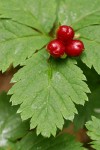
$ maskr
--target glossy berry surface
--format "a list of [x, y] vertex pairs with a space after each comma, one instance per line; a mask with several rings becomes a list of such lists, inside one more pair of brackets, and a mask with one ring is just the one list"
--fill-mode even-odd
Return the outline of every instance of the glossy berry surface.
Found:
[[57, 38], [63, 41], [64, 42], [66, 42], [68, 40], [73, 39], [74, 35], [74, 30], [69, 26], [63, 25], [59, 27], [57, 31]]
[[61, 41], [57, 39], [56, 39], [54, 40], [53, 40], [50, 42], [49, 43], [47, 46], [47, 50], [50, 54], [51, 55], [56, 58], [58, 58], [64, 55], [65, 51], [65, 47]]
[[66, 46], [65, 52], [68, 56], [72, 56], [73, 57], [81, 55], [81, 53], [82, 53], [84, 49], [84, 45], [82, 41], [78, 40], [73, 40], [69, 42]]

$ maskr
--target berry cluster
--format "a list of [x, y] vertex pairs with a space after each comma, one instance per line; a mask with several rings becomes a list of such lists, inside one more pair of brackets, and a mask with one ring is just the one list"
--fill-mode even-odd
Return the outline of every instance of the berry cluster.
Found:
[[73, 28], [72, 28], [69, 26], [63, 25], [59, 27], [56, 33], [56, 35], [57, 39], [55, 39], [49, 42], [47, 46], [47, 50], [50, 54], [52, 56], [56, 58], [60, 58], [61, 57], [65, 54], [69, 56], [76, 57], [74, 56], [79, 56], [83, 51], [84, 50], [84, 46], [83, 42], [79, 40], [73, 39], [74, 37], [74, 33], [75, 35]]

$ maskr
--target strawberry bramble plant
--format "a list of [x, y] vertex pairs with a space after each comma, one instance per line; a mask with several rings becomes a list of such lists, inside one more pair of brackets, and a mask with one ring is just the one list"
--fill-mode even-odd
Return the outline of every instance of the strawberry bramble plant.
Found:
[[[100, 135], [98, 131], [100, 127], [100, 103], [99, 99], [100, 87], [100, 51], [99, 53], [100, 45], [100, 0], [82, 0], [84, 1], [76, 0], [77, 1], [69, 0], [49, 0], [51, 1], [43, 0], [8, 0], [0, 0], [0, 70], [4, 73], [12, 64], [14, 68], [20, 65], [20, 69], [17, 71], [10, 82], [14, 83], [13, 87], [9, 90], [7, 94], [3, 93], [0, 94], [0, 149], [3, 150], [29, 150], [33, 149], [48, 150], [84, 150], [85, 148], [70, 135], [61, 133], [61, 131], [64, 127], [73, 123], [75, 129], [80, 129], [85, 127], [85, 122], [88, 130], [88, 135], [94, 140], [91, 144], [92, 147], [98, 150], [100, 149]], [[66, 31], [71, 31], [65, 41], [65, 35], [59, 27], [59, 24], [68, 26]], [[55, 31], [57, 38], [55, 45], [48, 45], [49, 42], [53, 40], [51, 35], [55, 35]], [[63, 53], [67, 53], [68, 57], [64, 59], [56, 59], [52, 57], [49, 57], [49, 53], [54, 57], [62, 57]], [[77, 39], [73, 39], [74, 35], [74, 30], [76, 35], [79, 35]], [[47, 48], [49, 52], [48, 54], [46, 50], [46, 44]], [[68, 56], [79, 56], [74, 58]], [[64, 39], [64, 43], [62, 44], [62, 39]], [[65, 43], [68, 40], [67, 46]], [[91, 122], [91, 116], [93, 116]], [[85, 50], [83, 50], [85, 46]]]

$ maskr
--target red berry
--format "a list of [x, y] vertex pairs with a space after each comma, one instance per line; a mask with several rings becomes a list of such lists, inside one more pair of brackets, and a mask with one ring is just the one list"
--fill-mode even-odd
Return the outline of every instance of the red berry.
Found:
[[74, 35], [74, 31], [70, 26], [62, 25], [62, 27], [61, 25], [57, 31], [57, 38], [63, 41], [64, 42], [66, 42], [68, 40], [73, 39]]
[[65, 53], [69, 56], [73, 56], [71, 57], [78, 56], [82, 53], [84, 49], [84, 45], [82, 41], [78, 40], [73, 40], [69, 42], [66, 46]]
[[58, 58], [62, 56], [63, 54], [64, 56], [65, 51], [65, 47], [62, 42], [63, 41], [61, 41], [57, 39], [50, 41], [48, 45], [47, 46], [47, 50], [53, 57]]

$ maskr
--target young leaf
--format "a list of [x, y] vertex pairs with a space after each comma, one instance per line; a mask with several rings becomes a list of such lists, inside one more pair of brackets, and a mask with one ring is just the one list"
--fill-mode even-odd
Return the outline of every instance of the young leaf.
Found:
[[12, 21], [10, 19], [8, 20], [4, 19], [2, 20], [1, 18], [0, 23], [0, 70], [4, 71], [9, 67], [12, 62], [14, 66], [14, 67], [20, 64], [28, 58], [37, 50], [42, 48], [50, 39], [49, 37], [38, 32], [37, 32], [31, 28]]
[[56, 16], [56, 4], [55, 0], [49, 0], [51, 1], [46, 0], [40, 1], [42, 0], [23, 0], [19, 1], [7, 0], [0, 0], [0, 17], [3, 18], [10, 18], [15, 21], [22, 23], [37, 29], [42, 32], [49, 32], [51, 29], [55, 20]]
[[[75, 138], [72, 136], [67, 134], [63, 134], [56, 137], [57, 138], [52, 137], [48, 139], [46, 138], [41, 137], [43, 136], [39, 136], [37, 137], [35, 133], [30, 132], [30, 133], [25, 136], [21, 141], [17, 143], [18, 150], [25, 150], [25, 147], [28, 150], [37, 150], [35, 149], [44, 150], [52, 150], [50, 149], [55, 150], [85, 150], [82, 146], [82, 144], [78, 142], [76, 142]], [[27, 143], [27, 145], [24, 144]]]
[[12, 104], [15, 105], [21, 104], [21, 105], [18, 111], [20, 113], [23, 120], [30, 118], [31, 118], [31, 129], [37, 127], [37, 134], [41, 134], [40, 133], [44, 136], [49, 137], [50, 135], [51, 134], [55, 136], [57, 128], [62, 129], [64, 122], [64, 118], [69, 120], [73, 120], [75, 112], [76, 114], [77, 112], [74, 103], [84, 105], [85, 101], [86, 99], [87, 101], [87, 95], [85, 94], [89, 92], [89, 91], [88, 87], [84, 81], [82, 80], [86, 80], [86, 79], [81, 70], [76, 65], [76, 61], [72, 59], [60, 60], [56, 60], [52, 59], [48, 60], [48, 55], [45, 49], [36, 53], [30, 58], [27, 61], [24, 67], [14, 76], [13, 81], [17, 82], [9, 92], [9, 94], [14, 94], [11, 98]]
[[91, 142], [92, 146], [95, 150], [100, 150], [100, 119], [96, 118], [97, 117], [92, 116], [92, 121], [88, 121], [86, 124], [87, 129], [89, 130], [87, 133], [91, 138], [93, 141]]
[[23, 124], [20, 117], [17, 113], [16, 115], [16, 112], [18, 108], [19, 107], [12, 107], [10, 103], [9, 102], [10, 97], [8, 96], [4, 93], [3, 92], [0, 96], [0, 149], [1, 150], [1, 148], [3, 148], [7, 150], [7, 148], [9, 149], [13, 146], [15, 141], [20, 138], [24, 136], [27, 132], [28, 134], [29, 127], [29, 123], [27, 122], [23, 122]]

